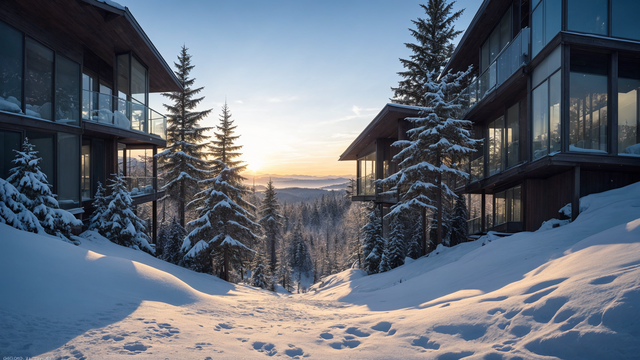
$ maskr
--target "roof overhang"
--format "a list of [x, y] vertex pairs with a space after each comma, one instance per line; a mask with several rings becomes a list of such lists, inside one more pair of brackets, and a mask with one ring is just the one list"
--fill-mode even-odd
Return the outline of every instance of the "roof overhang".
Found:
[[8, 20], [23, 29], [27, 29], [28, 35], [35, 36], [40, 32], [43, 39], [51, 38], [55, 39], [57, 50], [74, 58], [82, 57], [82, 48], [88, 49], [108, 64], [114, 64], [114, 54], [132, 52], [149, 68], [149, 92], [163, 92], [180, 91], [182, 86], [177, 77], [127, 8], [109, 0], [49, 0], [45, 1], [23, 0], [4, 0], [5, 12], [11, 16]]
[[364, 150], [368, 149], [371, 144], [377, 139], [382, 138], [397, 138], [398, 134], [398, 121], [406, 118], [419, 116], [422, 107], [410, 106], [390, 103], [386, 105], [363, 131], [351, 144], [340, 157], [338, 161], [357, 160], [362, 155]]
[[495, 27], [499, 22], [507, 9], [512, 4], [513, 0], [484, 0], [458, 44], [448, 63], [444, 68], [444, 72], [451, 70], [454, 71], [463, 71], [467, 69], [469, 65], [473, 65], [476, 70], [479, 66], [479, 48], [488, 37]]

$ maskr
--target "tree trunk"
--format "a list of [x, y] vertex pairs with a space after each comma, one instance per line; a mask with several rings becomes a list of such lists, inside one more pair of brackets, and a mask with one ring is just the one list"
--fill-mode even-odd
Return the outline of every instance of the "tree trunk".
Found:
[[180, 221], [180, 225], [184, 228], [185, 228], [185, 207], [186, 189], [185, 189], [183, 181], [180, 181], [180, 195], [178, 201], [178, 213]]
[[[436, 195], [437, 205], [437, 238], [435, 246], [436, 246], [442, 243], [442, 205], [443, 207], [442, 198], [442, 172], [437, 177], [437, 187], [436, 191], [437, 191]], [[440, 169], [442, 166], [441, 161], [440, 154], [438, 154], [437, 161], [437, 165]]]
[[228, 246], [225, 245], [223, 249], [224, 265], [224, 276], [223, 280], [228, 281], [229, 281], [229, 265], [228, 250]]

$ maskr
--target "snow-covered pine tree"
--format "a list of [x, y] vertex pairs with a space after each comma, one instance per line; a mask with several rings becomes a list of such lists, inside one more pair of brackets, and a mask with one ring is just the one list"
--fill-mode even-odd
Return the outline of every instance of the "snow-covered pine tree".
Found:
[[36, 216], [24, 206], [20, 200], [21, 196], [20, 192], [10, 183], [0, 177], [0, 223], [3, 223], [20, 230], [37, 233], [43, 233], [45, 232]]
[[264, 257], [262, 256], [262, 252], [258, 251], [255, 256], [254, 260], [250, 283], [252, 286], [259, 287], [263, 289], [267, 289], [272, 290], [272, 286], [271, 281], [269, 281], [270, 276], [269, 276], [267, 267], [265, 266]]
[[[451, 218], [449, 210], [446, 206], [442, 206], [442, 224], [441, 228], [442, 234], [442, 244], [449, 247], [449, 239], [451, 231]], [[429, 246], [432, 250], [437, 246], [438, 230], [438, 212], [434, 210], [429, 226]]]
[[410, 230], [408, 230], [407, 242], [406, 249], [407, 256], [413, 259], [417, 259], [421, 256], [422, 250], [422, 230], [423, 232], [422, 224], [419, 218], [411, 224]]
[[184, 255], [181, 251], [182, 244], [187, 234], [186, 230], [182, 227], [177, 219], [173, 218], [169, 223], [161, 227], [158, 235], [157, 248], [156, 250], [159, 255], [161, 259], [174, 264], [179, 264]]
[[189, 74], [194, 67], [191, 63], [191, 55], [187, 53], [188, 48], [183, 46], [178, 57], [178, 62], [174, 64], [177, 69], [175, 73], [183, 88], [182, 91], [161, 94], [174, 102], [170, 105], [164, 104], [168, 112], [167, 127], [167, 149], [157, 155], [159, 170], [166, 182], [163, 188], [168, 195], [164, 198], [171, 200], [177, 207], [180, 224], [184, 227], [186, 220], [186, 205], [197, 191], [199, 181], [210, 176], [206, 158], [206, 141], [209, 137], [204, 133], [212, 128], [200, 127], [198, 123], [210, 113], [211, 109], [203, 111], [193, 111], [205, 97], [195, 98], [193, 97], [202, 91], [203, 87], [192, 89], [196, 78], [189, 78]]
[[308, 276], [313, 267], [311, 261], [309, 251], [304, 239], [302, 231], [302, 227], [300, 223], [297, 223], [292, 234], [291, 242], [289, 246], [288, 253], [289, 265], [293, 272], [301, 275]]
[[[213, 139], [208, 146], [212, 157], [228, 168], [240, 168], [231, 180], [239, 184], [244, 178], [240, 177], [239, 173], [245, 169], [247, 165], [242, 165], [242, 161], [236, 160], [241, 154], [239, 151], [243, 146], [234, 144], [240, 136], [234, 134], [237, 127], [231, 117], [232, 115], [225, 99], [219, 119], [220, 123], [215, 128]], [[222, 165], [214, 165], [214, 174], [218, 174], [222, 169]]]
[[273, 186], [272, 180], [270, 179], [267, 185], [260, 210], [260, 218], [259, 223], [262, 227], [266, 243], [267, 253], [270, 259], [269, 264], [269, 269], [271, 273], [275, 273], [277, 265], [277, 248], [278, 239], [280, 235], [282, 215], [280, 213], [280, 206], [278, 202], [277, 195]]
[[428, 0], [426, 5], [420, 5], [426, 13], [426, 19], [419, 18], [412, 21], [416, 29], [409, 29], [411, 34], [415, 38], [416, 43], [405, 43], [406, 47], [411, 50], [412, 54], [409, 59], [399, 59], [406, 70], [398, 73], [403, 78], [396, 88], [392, 88], [394, 95], [393, 101], [401, 104], [419, 106], [427, 106], [424, 98], [425, 90], [422, 85], [427, 77], [427, 71], [435, 71], [439, 73], [446, 64], [453, 53], [454, 49], [452, 42], [461, 32], [454, 29], [454, 23], [462, 14], [464, 10], [453, 12], [454, 1], [449, 3], [448, 0]]
[[465, 197], [461, 195], [458, 195], [456, 201], [451, 221], [450, 246], [454, 246], [466, 241], [468, 233], [467, 228], [468, 213], [466, 204]]
[[[399, 202], [393, 206], [387, 216], [392, 217], [408, 212], [435, 211], [438, 219], [442, 219], [443, 197], [451, 197], [456, 195], [442, 179], [449, 176], [467, 178], [468, 174], [451, 166], [474, 151], [479, 140], [472, 139], [469, 129], [471, 121], [455, 119], [464, 100], [459, 96], [463, 83], [471, 69], [464, 72], [446, 73], [439, 77], [436, 71], [427, 71], [428, 80], [425, 84], [425, 107], [418, 118], [406, 118], [414, 124], [414, 128], [408, 131], [409, 140], [396, 141], [393, 145], [403, 148], [393, 159], [398, 163], [399, 171], [381, 182], [392, 187], [397, 186], [400, 196]], [[435, 245], [442, 241], [442, 229], [438, 227]]]
[[363, 270], [370, 274], [374, 274], [378, 272], [380, 267], [380, 263], [384, 252], [385, 242], [382, 236], [382, 220], [377, 207], [368, 216], [368, 223], [362, 228], [363, 240], [363, 254], [364, 258], [363, 263]]
[[110, 202], [101, 217], [104, 227], [104, 236], [111, 241], [120, 245], [144, 251], [150, 254], [155, 253], [149, 243], [150, 239], [146, 232], [146, 224], [133, 212], [132, 199], [128, 190], [123, 176], [118, 174], [109, 179], [110, 183], [108, 187], [110, 190]]
[[102, 216], [107, 210], [109, 204], [111, 200], [110, 197], [105, 194], [105, 190], [101, 182], [98, 181], [96, 191], [92, 205], [94, 210], [91, 216], [89, 223], [89, 230], [94, 230], [101, 234], [101, 235], [106, 236], [106, 224], [102, 221]]
[[56, 236], [67, 242], [77, 244], [79, 243], [69, 240], [72, 226], [81, 226], [83, 223], [67, 211], [59, 208], [59, 204], [52, 192], [46, 176], [41, 170], [40, 166], [41, 158], [37, 156], [38, 152], [35, 150], [35, 146], [25, 138], [22, 147], [22, 151], [14, 150], [16, 157], [12, 162], [17, 166], [9, 170], [11, 171], [7, 181], [13, 185], [20, 194], [19, 201], [31, 212], [36, 216], [42, 227], [48, 234]]
[[385, 272], [395, 268], [404, 264], [405, 255], [405, 243], [404, 238], [405, 228], [403, 222], [396, 217], [394, 217], [391, 222], [391, 231], [386, 242], [385, 248], [382, 259], [380, 263], [380, 272]]
[[215, 178], [202, 180], [201, 184], [205, 189], [200, 192], [190, 206], [198, 205], [197, 210], [200, 217], [188, 224], [194, 228], [183, 241], [182, 250], [186, 255], [184, 256], [185, 264], [196, 270], [206, 268], [207, 264], [203, 264], [203, 260], [216, 264], [222, 279], [229, 281], [232, 268], [240, 268], [243, 252], [249, 252], [253, 251], [245, 244], [255, 240], [256, 236], [253, 231], [260, 226], [250, 219], [250, 214], [246, 209], [254, 207], [241, 197], [248, 192], [243, 186], [234, 186], [232, 179], [236, 177], [239, 168], [228, 168], [222, 164], [218, 164], [222, 169]]

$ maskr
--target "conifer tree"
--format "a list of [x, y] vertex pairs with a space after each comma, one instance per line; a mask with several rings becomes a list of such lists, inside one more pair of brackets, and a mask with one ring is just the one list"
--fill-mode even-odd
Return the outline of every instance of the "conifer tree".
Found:
[[374, 274], [378, 272], [380, 267], [380, 263], [384, 252], [385, 242], [382, 236], [382, 220], [380, 215], [378, 209], [374, 209], [368, 216], [369, 222], [362, 228], [363, 238], [363, 247], [364, 265], [363, 270], [370, 274]]
[[11, 171], [7, 181], [12, 184], [20, 194], [19, 201], [24, 205], [26, 209], [33, 213], [39, 221], [42, 227], [48, 234], [56, 236], [65, 241], [75, 243], [68, 239], [71, 234], [71, 226], [81, 226], [83, 223], [67, 211], [59, 208], [59, 204], [52, 192], [46, 176], [41, 170], [40, 165], [42, 158], [37, 156], [38, 152], [35, 150], [35, 146], [26, 139], [22, 145], [22, 151], [14, 150], [16, 157], [12, 162], [17, 166], [9, 170]]
[[110, 200], [109, 204], [101, 217], [101, 221], [104, 227], [104, 236], [111, 241], [120, 245], [144, 251], [153, 254], [154, 252], [150, 245], [150, 239], [146, 232], [146, 225], [133, 211], [133, 202], [130, 194], [126, 187], [125, 179], [120, 173], [109, 180], [111, 182], [108, 186], [110, 190]]
[[301, 224], [299, 222], [295, 227], [292, 236], [291, 243], [289, 247], [289, 267], [295, 272], [307, 276], [312, 269], [312, 265], [309, 252], [303, 236]]
[[[238, 174], [244, 170], [247, 165], [242, 165], [242, 162], [237, 159], [242, 154], [238, 151], [243, 147], [235, 144], [240, 135], [235, 135], [235, 130], [237, 126], [231, 118], [232, 114], [225, 100], [219, 119], [220, 123], [216, 127], [213, 138], [209, 145], [211, 156], [220, 162], [217, 164], [224, 164], [226, 167], [233, 168], [239, 167]], [[214, 165], [214, 173], [217, 174], [222, 170], [222, 165]], [[238, 175], [230, 180], [240, 182], [245, 179]]]
[[265, 190], [260, 213], [261, 218], [260, 218], [259, 223], [262, 227], [265, 238], [267, 251], [270, 258], [269, 266], [271, 273], [275, 273], [277, 265], [276, 247], [278, 242], [278, 238], [280, 235], [282, 215], [280, 213], [280, 206], [278, 202], [277, 195], [273, 186], [272, 180], [270, 179]]
[[204, 134], [211, 128], [199, 126], [198, 122], [207, 116], [212, 110], [195, 111], [196, 107], [203, 101], [204, 97], [195, 98], [196, 95], [202, 91], [204, 87], [192, 88], [196, 78], [190, 78], [189, 74], [194, 67], [191, 62], [191, 55], [187, 53], [188, 48], [183, 46], [178, 57], [178, 62], [174, 64], [177, 69], [175, 73], [183, 88], [182, 91], [161, 94], [174, 102], [170, 105], [164, 104], [168, 112], [167, 127], [167, 149], [158, 155], [159, 169], [166, 182], [163, 188], [167, 193], [169, 199], [173, 201], [177, 207], [180, 224], [184, 228], [186, 219], [186, 205], [197, 191], [198, 182], [209, 176], [208, 164], [206, 160], [206, 141], [209, 137]]
[[392, 207], [388, 217], [399, 216], [403, 213], [435, 211], [438, 226], [435, 246], [442, 241], [442, 219], [443, 197], [456, 196], [442, 179], [448, 176], [468, 177], [467, 173], [459, 170], [453, 165], [474, 151], [478, 141], [470, 138], [471, 121], [455, 119], [464, 100], [459, 95], [464, 81], [470, 70], [453, 74], [449, 72], [439, 77], [435, 71], [427, 71], [429, 81], [425, 83], [425, 107], [418, 118], [407, 118], [414, 124], [414, 128], [408, 131], [409, 140], [396, 141], [394, 145], [402, 148], [393, 160], [398, 162], [399, 172], [380, 182], [399, 189], [400, 201]]
[[419, 18], [413, 21], [415, 29], [409, 29], [417, 43], [405, 43], [406, 47], [411, 50], [412, 54], [409, 59], [399, 59], [406, 70], [398, 73], [404, 80], [399, 81], [398, 87], [392, 89], [394, 93], [393, 101], [401, 104], [419, 106], [425, 106], [424, 91], [424, 82], [428, 79], [427, 72], [434, 71], [439, 74], [450, 58], [454, 50], [452, 40], [462, 32], [454, 30], [454, 23], [462, 14], [464, 10], [453, 12], [455, 1], [441, 0], [428, 0], [426, 5], [420, 5], [426, 14], [426, 18]]
[[271, 289], [269, 278], [268, 271], [264, 263], [264, 257], [262, 256], [262, 252], [258, 251], [254, 258], [254, 263], [251, 276], [250, 282], [252, 286], [259, 287], [263, 289]]
[[380, 265], [380, 272], [388, 271], [404, 264], [405, 255], [404, 236], [405, 229], [402, 221], [401, 221], [396, 217], [391, 220], [391, 231], [388, 238]]
[[458, 195], [453, 212], [451, 223], [450, 246], [454, 246], [466, 241], [468, 233], [467, 229], [467, 225], [468, 215], [465, 198], [461, 195]]
[[3, 223], [20, 230], [37, 233], [43, 233], [45, 232], [36, 216], [24, 206], [20, 200], [21, 195], [13, 185], [0, 177], [0, 223]]
[[105, 190], [101, 182], [98, 182], [96, 191], [92, 205], [94, 210], [91, 216], [90, 221], [89, 230], [94, 230], [101, 234], [101, 235], [105, 236], [106, 232], [106, 226], [102, 219], [102, 215], [106, 212], [111, 199], [105, 194]]
[[251, 241], [255, 240], [256, 236], [253, 231], [260, 226], [250, 219], [250, 213], [246, 209], [254, 207], [241, 197], [248, 192], [243, 186], [236, 187], [231, 180], [237, 176], [238, 168], [228, 168], [222, 164], [218, 164], [222, 169], [215, 178], [202, 180], [201, 184], [205, 189], [198, 194], [198, 198], [191, 203], [198, 204], [197, 210], [200, 217], [188, 224], [194, 228], [186, 237], [182, 245], [182, 251], [186, 253], [184, 258], [186, 264], [195, 269], [206, 269], [208, 265], [204, 262], [215, 263], [222, 279], [229, 281], [232, 268], [238, 269], [241, 265], [243, 253], [252, 251], [246, 244]]
[[156, 248], [157, 254], [161, 259], [174, 264], [179, 264], [184, 255], [181, 251], [181, 248], [183, 241], [187, 234], [186, 230], [182, 227], [177, 219], [173, 218], [169, 224], [161, 227], [158, 235], [157, 246]]

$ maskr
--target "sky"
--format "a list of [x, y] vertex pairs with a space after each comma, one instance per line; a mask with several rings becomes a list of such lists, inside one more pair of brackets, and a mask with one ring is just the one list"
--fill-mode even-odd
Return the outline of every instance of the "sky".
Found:
[[[200, 95], [205, 97], [198, 110], [213, 109], [208, 118], [201, 122], [201, 126], [214, 126], [218, 123], [222, 105], [227, 101], [240, 137], [238, 143], [243, 146], [241, 159], [257, 174], [330, 176], [354, 176], [356, 167], [353, 161], [337, 162], [340, 155], [392, 97], [391, 87], [396, 86], [400, 78], [396, 73], [403, 70], [398, 58], [408, 58], [411, 54], [403, 43], [415, 42], [408, 29], [413, 26], [412, 21], [425, 15], [419, 4], [427, 1], [403, 0], [344, 0], [340, 1], [274, 0], [203, 1], [189, 0], [117, 0], [120, 4], [127, 6], [172, 69], [183, 44], [188, 48], [195, 66], [190, 76], [196, 78], [195, 87], [205, 87]], [[482, 0], [458, 0], [453, 9], [467, 8], [455, 28], [464, 31], [481, 5]], [[168, 99], [152, 93], [149, 106], [163, 113]]]

